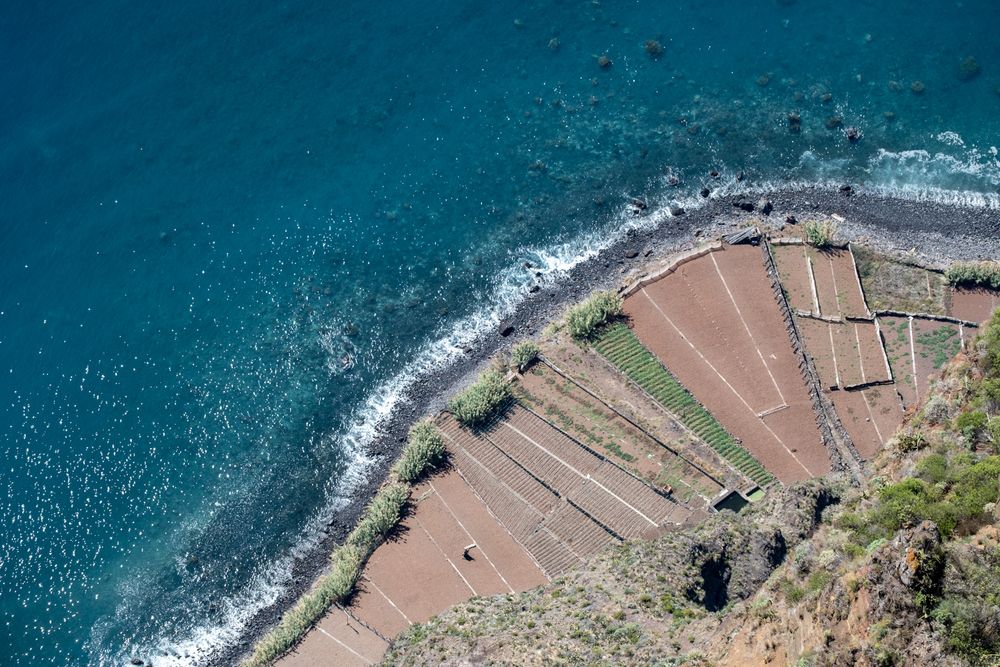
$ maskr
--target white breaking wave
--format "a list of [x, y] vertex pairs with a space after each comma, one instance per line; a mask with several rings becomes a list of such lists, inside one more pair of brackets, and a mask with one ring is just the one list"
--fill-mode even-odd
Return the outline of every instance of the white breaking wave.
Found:
[[895, 152], [882, 149], [869, 160], [865, 186], [874, 193], [920, 201], [929, 201], [966, 207], [1000, 209], [1000, 195], [995, 191], [1000, 184], [1000, 161], [997, 156], [997, 148], [992, 146], [986, 151], [968, 147], [958, 134], [953, 132], [941, 133], [937, 138], [947, 145], [964, 148], [964, 155], [957, 156], [941, 152], [935, 153], [920, 149]]

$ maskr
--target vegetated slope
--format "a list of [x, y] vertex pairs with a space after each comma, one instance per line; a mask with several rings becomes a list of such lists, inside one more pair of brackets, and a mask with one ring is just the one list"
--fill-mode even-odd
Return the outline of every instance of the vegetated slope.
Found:
[[584, 664], [818, 665], [971, 664], [1000, 649], [1000, 538], [997, 521], [1000, 433], [1000, 310], [976, 340], [948, 366], [929, 397], [873, 464], [872, 476], [856, 488], [834, 478], [814, 480], [775, 492], [763, 503], [739, 515], [723, 512], [698, 527], [670, 533], [652, 541], [621, 544], [546, 586], [519, 595], [475, 599], [401, 635], [385, 658], [391, 664]]

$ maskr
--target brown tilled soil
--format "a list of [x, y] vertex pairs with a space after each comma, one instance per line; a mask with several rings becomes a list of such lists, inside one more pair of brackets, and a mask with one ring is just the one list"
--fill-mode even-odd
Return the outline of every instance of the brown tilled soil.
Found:
[[378, 663], [388, 646], [386, 641], [338, 607], [333, 607], [304, 641], [290, 653], [276, 663], [284, 667], [361, 667]]
[[568, 378], [561, 375], [543, 363], [537, 363], [516, 383], [515, 392], [519, 400], [577, 440], [604, 454], [622, 466], [662, 489], [669, 488], [678, 499], [692, 506], [703, 506], [723, 489], [719, 483], [658, 443], [641, 430], [627, 421]]
[[819, 376], [822, 387], [826, 388], [837, 387], [839, 383], [837, 364], [833, 351], [830, 323], [810, 318], [797, 317], [796, 322], [807, 353], [811, 358]]
[[[792, 353], [765, 356], [759, 345], [790, 345], [764, 266], [760, 248], [737, 245], [689, 262], [677, 271], [626, 299], [625, 309], [638, 336], [731, 433], [740, 439], [776, 476], [786, 482], [823, 474], [830, 468], [803, 380]], [[783, 433], [774, 430], [757, 414], [787, 403], [789, 414], [775, 419]], [[810, 450], [821, 452], [822, 456], [802, 453]]]
[[[379, 662], [390, 639], [414, 623], [421, 622], [457, 603], [473, 597], [518, 592], [546, 583], [548, 579], [524, 548], [505, 530], [453, 467], [449, 467], [415, 487], [412, 497], [412, 510], [387, 542], [378, 548], [369, 560], [348, 607], [332, 607], [300, 645], [279, 663], [292, 667], [367, 665]], [[469, 558], [465, 558], [464, 549], [470, 545]]]
[[925, 397], [929, 392], [931, 378], [936, 377], [945, 363], [959, 351], [962, 334], [959, 325], [943, 322], [914, 319], [912, 324], [918, 394]]
[[849, 250], [835, 249], [818, 250], [810, 247], [810, 255], [813, 260], [822, 311], [822, 315], [863, 317], [869, 315]]
[[858, 340], [854, 327], [851, 323], [828, 323], [829, 332], [832, 337], [835, 360], [842, 386], [849, 386], [859, 384], [864, 381], [862, 370]]
[[592, 350], [583, 348], [560, 337], [543, 345], [543, 352], [546, 358], [596, 395], [605, 403], [626, 415], [646, 432], [680, 452], [689, 460], [708, 472], [714, 478], [722, 480], [727, 488], [746, 490], [756, 486], [753, 482], [724, 462], [710, 447], [684, 428], [657, 402], [639, 389], [605, 359]]
[[841, 422], [851, 437], [859, 454], [864, 458], [868, 458], [881, 447], [882, 441], [877, 431], [864, 396], [861, 391], [833, 391], [829, 393]]
[[908, 407], [917, 404], [917, 387], [913, 369], [913, 361], [911, 353], [908, 318], [896, 317], [880, 317], [879, 319], [888, 357], [894, 373], [895, 386], [902, 398], [904, 406]]
[[862, 370], [863, 381], [867, 383], [890, 380], [889, 370], [887, 368], [881, 339], [874, 323], [855, 322], [848, 325], [853, 327], [856, 340], [859, 344], [860, 362]]
[[780, 279], [790, 306], [793, 310], [814, 311], [815, 307], [807, 260], [807, 247], [803, 245], [777, 245], [772, 248]]
[[989, 319], [994, 309], [1000, 307], [1000, 292], [985, 289], [949, 288], [948, 303], [949, 301], [948, 314], [957, 318], [972, 322], [984, 322]]
[[640, 537], [664, 524], [683, 521], [690, 512], [685, 507], [680, 512], [676, 501], [669, 500], [611, 462], [602, 459], [579, 445], [557, 429], [523, 407], [514, 406], [484, 435], [489, 441], [562, 497], [571, 501], [616, 533], [626, 538]]
[[[883, 385], [866, 389], [862, 391], [883, 444], [890, 439], [902, 423], [904, 415], [903, 406], [895, 389], [895, 385]], [[873, 455], [875, 451], [870, 454], [865, 454], [866, 458]]]

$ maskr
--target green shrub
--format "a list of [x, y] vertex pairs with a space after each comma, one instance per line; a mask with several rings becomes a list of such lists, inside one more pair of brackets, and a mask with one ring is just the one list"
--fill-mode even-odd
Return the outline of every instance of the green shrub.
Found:
[[403, 508], [409, 496], [409, 488], [406, 484], [398, 483], [392, 483], [382, 488], [367, 507], [363, 516], [349, 536], [347, 542], [362, 551], [366, 555], [372, 551], [397, 524], [401, 516]]
[[519, 370], [523, 370], [532, 362], [537, 358], [540, 352], [539, 347], [534, 343], [530, 341], [523, 341], [514, 345], [511, 350], [511, 362], [512, 366]]
[[960, 432], [969, 444], [975, 444], [987, 426], [988, 418], [983, 411], [974, 411], [964, 412], [955, 419], [955, 429]]
[[588, 339], [594, 335], [601, 326], [622, 313], [623, 302], [622, 298], [612, 291], [600, 291], [593, 294], [581, 303], [570, 308], [567, 312], [566, 319], [568, 330], [573, 337], [579, 339]]
[[938, 396], [933, 396], [927, 402], [924, 408], [923, 413], [926, 420], [931, 424], [944, 424], [949, 418], [950, 412], [950, 408], [947, 402], [942, 398]]
[[946, 458], [940, 454], [930, 454], [917, 463], [916, 472], [918, 477], [933, 484], [941, 483], [947, 479], [948, 471], [948, 463]]
[[394, 474], [400, 481], [414, 483], [426, 472], [438, 466], [443, 460], [446, 454], [444, 441], [438, 429], [431, 420], [424, 420], [417, 423], [409, 430], [408, 443], [393, 468]]
[[952, 485], [948, 493], [948, 500], [957, 508], [959, 521], [965, 521], [981, 517], [985, 504], [997, 502], [999, 492], [998, 487], [998, 478], [1000, 478], [1000, 456], [993, 455], [985, 458], [954, 473]]
[[837, 226], [835, 222], [827, 220], [821, 221], [807, 221], [804, 223], [805, 239], [807, 243], [818, 248], [824, 248], [832, 245], [837, 231]]
[[337, 549], [331, 556], [331, 572], [319, 579], [313, 588], [285, 613], [277, 626], [257, 642], [251, 655], [243, 662], [243, 667], [265, 667], [291, 649], [322, 616], [331, 605], [349, 596], [359, 575], [363, 561], [363, 555], [358, 547], [348, 544]]
[[897, 439], [897, 446], [900, 451], [907, 452], [921, 450], [927, 446], [927, 438], [921, 431], [901, 433]]
[[505, 406], [511, 396], [511, 385], [499, 371], [491, 369], [483, 373], [474, 384], [448, 402], [448, 408], [459, 422], [470, 427], [480, 426], [492, 419], [501, 408]]
[[994, 311], [990, 320], [978, 336], [977, 344], [982, 348], [982, 366], [987, 378], [1000, 378], [1000, 307]]
[[992, 442], [993, 442], [994, 452], [996, 453], [1000, 453], [1000, 416], [993, 416], [989, 421], [987, 425], [987, 431]]
[[806, 591], [793, 580], [786, 578], [780, 582], [780, 587], [786, 598], [789, 604], [795, 605], [805, 597]]
[[871, 517], [872, 521], [885, 529], [889, 535], [908, 523], [916, 522], [926, 517], [928, 505], [936, 499], [934, 490], [920, 479], [908, 478], [898, 483], [886, 486], [879, 492], [879, 504], [873, 511]]
[[953, 286], [980, 286], [995, 289], [1000, 289], [1000, 262], [992, 261], [980, 261], [976, 262], [956, 262], [949, 267], [946, 272], [946, 277]]

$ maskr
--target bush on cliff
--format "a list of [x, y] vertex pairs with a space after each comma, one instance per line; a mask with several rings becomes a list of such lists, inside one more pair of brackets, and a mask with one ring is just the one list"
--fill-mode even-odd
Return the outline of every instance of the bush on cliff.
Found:
[[513, 346], [511, 350], [511, 365], [515, 368], [520, 371], [524, 370], [527, 366], [537, 358], [540, 352], [538, 345], [530, 341], [523, 341]]
[[992, 261], [981, 261], [979, 262], [956, 262], [947, 269], [946, 276], [950, 283], [955, 286], [986, 287], [993, 289], [1000, 289], [1000, 262]]
[[567, 311], [566, 320], [569, 332], [575, 339], [587, 339], [592, 337], [601, 326], [622, 313], [623, 301], [621, 297], [612, 291], [600, 291], [593, 294], [584, 301], [572, 307]]
[[490, 369], [481, 374], [475, 383], [449, 401], [448, 408], [459, 422], [469, 427], [481, 426], [490, 421], [509, 400], [511, 396], [511, 386], [502, 373], [494, 369]]
[[413, 483], [420, 479], [424, 474], [438, 466], [444, 459], [446, 451], [442, 435], [432, 421], [428, 419], [417, 423], [409, 430], [408, 443], [399, 459], [393, 467], [393, 472], [400, 481]]
[[805, 239], [807, 243], [818, 248], [826, 248], [833, 244], [837, 229], [837, 224], [829, 220], [818, 221], [812, 220], [804, 223]]

